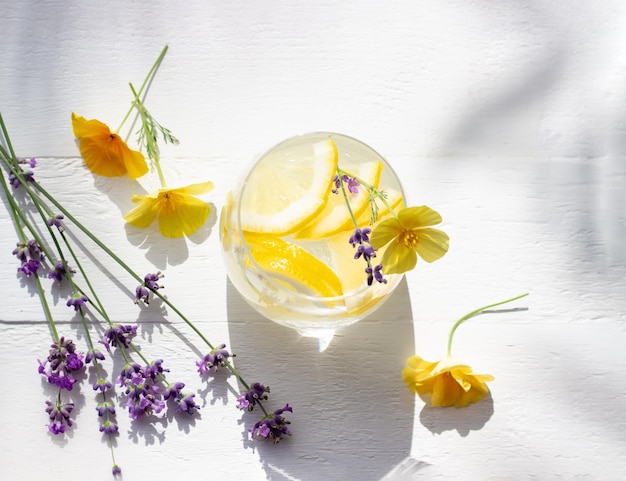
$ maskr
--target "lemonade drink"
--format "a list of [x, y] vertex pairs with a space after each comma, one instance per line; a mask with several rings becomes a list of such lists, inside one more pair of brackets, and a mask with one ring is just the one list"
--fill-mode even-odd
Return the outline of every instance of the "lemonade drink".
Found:
[[[372, 208], [377, 211], [375, 223], [391, 215], [389, 210], [403, 205], [403, 192], [398, 178], [383, 158], [368, 146], [348, 136], [328, 133], [314, 133], [288, 139], [269, 150], [256, 162], [239, 187], [230, 194], [221, 215], [220, 233], [225, 263], [230, 280], [247, 302], [265, 317], [284, 325], [298, 329], [302, 334], [313, 335], [353, 323], [378, 308], [400, 282], [402, 275], [385, 276], [384, 282], [375, 281], [363, 256], [355, 257], [358, 246], [349, 241], [357, 228], [372, 228]], [[385, 192], [386, 200], [370, 202], [372, 197], [366, 185]], [[338, 182], [343, 175], [351, 182]], [[375, 256], [382, 257], [382, 249]]]

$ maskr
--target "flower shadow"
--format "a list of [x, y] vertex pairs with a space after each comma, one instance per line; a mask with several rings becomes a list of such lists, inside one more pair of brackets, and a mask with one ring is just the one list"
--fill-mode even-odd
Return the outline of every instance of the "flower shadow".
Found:
[[173, 266], [182, 264], [189, 258], [189, 250], [187, 241], [197, 245], [201, 244], [209, 238], [217, 221], [216, 207], [213, 203], [209, 203], [211, 211], [207, 220], [195, 233], [187, 237], [175, 238], [164, 238], [159, 231], [157, 220], [150, 226], [144, 229], [137, 228], [128, 224], [125, 225], [126, 235], [130, 243], [140, 248], [146, 250], [146, 257], [153, 265], [159, 269], [165, 270], [168, 265]]
[[[159, 445], [165, 441], [166, 433], [166, 428], [168, 424], [168, 420], [165, 418], [158, 418], [154, 416], [150, 416], [146, 417], [142, 417], [131, 422], [131, 426], [127, 433], [130, 440], [138, 444], [140, 436], [143, 439], [146, 446], [154, 445], [158, 441]], [[156, 426], [160, 424], [160, 428]]]
[[[204, 385], [203, 389], [199, 389], [197, 392], [203, 403], [200, 407], [206, 408], [207, 404], [214, 405], [218, 402], [225, 406], [230, 398], [237, 398], [238, 394], [227, 381], [231, 374], [226, 368], [221, 368], [216, 371], [213, 371], [201, 377]], [[210, 393], [212, 397], [209, 401], [207, 399]]]
[[[468, 436], [470, 432], [482, 429], [492, 416], [494, 412], [493, 399], [490, 392], [480, 401], [462, 408], [448, 407], [433, 407], [426, 403], [420, 413], [420, 423], [433, 434], [441, 434], [446, 431], [456, 430], [463, 437]], [[430, 396], [426, 395], [421, 398], [426, 402], [429, 401]]]
[[247, 430], [261, 415], [255, 411], [243, 415], [243, 446], [258, 453], [268, 480], [298, 479], [302, 481], [325, 479], [380, 479], [410, 455], [414, 417], [413, 409], [414, 397], [403, 385], [400, 374], [404, 359], [414, 351], [412, 312], [407, 284], [404, 279], [385, 306], [367, 318], [337, 331], [332, 343], [323, 353], [318, 352], [317, 340], [303, 337], [292, 330], [269, 321], [248, 306], [231, 283], [227, 283], [227, 302], [230, 340], [233, 351], [238, 352], [237, 367], [249, 382], [259, 381], [271, 388], [271, 395], [265, 406], [272, 411], [288, 403], [295, 411], [287, 415], [293, 435], [277, 445], [261, 440], [249, 441]]

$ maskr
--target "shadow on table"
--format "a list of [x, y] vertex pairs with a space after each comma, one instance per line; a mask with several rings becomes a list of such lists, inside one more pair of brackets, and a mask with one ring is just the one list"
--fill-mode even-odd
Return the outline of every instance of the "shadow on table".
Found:
[[448, 407], [433, 407], [426, 404], [419, 414], [420, 421], [422, 425], [434, 434], [441, 434], [446, 431], [456, 430], [463, 437], [468, 435], [470, 431], [474, 431], [482, 429], [487, 422], [492, 416], [494, 412], [493, 400], [490, 393], [486, 397], [479, 402], [460, 409]]
[[[414, 397], [403, 384], [400, 374], [404, 360], [415, 351], [411, 305], [406, 281], [402, 282], [384, 307], [366, 319], [338, 331], [326, 351], [318, 353], [316, 340], [299, 336], [295, 331], [267, 320], [247, 305], [232, 284], [228, 280], [227, 299], [230, 341], [233, 352], [242, 354], [235, 361], [249, 382], [259, 381], [271, 387], [270, 398], [266, 404], [270, 411], [288, 404], [293, 407], [293, 414], [287, 414], [293, 435], [277, 445], [267, 442], [249, 442], [245, 446], [258, 452], [269, 480], [379, 480], [406, 461], [410, 454], [414, 419]], [[260, 417], [256, 411], [244, 417], [246, 430]]]

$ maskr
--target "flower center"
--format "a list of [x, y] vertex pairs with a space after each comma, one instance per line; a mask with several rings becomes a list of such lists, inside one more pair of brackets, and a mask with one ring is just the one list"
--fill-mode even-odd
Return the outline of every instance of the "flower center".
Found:
[[403, 230], [401, 234], [398, 237], [399, 242], [410, 248], [414, 248], [418, 243], [419, 239], [415, 232], [411, 230]]

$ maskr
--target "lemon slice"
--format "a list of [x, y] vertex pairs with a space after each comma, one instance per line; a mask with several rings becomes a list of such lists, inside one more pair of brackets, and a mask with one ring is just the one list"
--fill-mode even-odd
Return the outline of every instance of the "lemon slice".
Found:
[[[337, 194], [333, 194], [329, 197], [325, 207], [306, 227], [295, 234], [295, 238], [302, 239], [321, 239], [343, 230], [350, 229], [353, 223], [342, 192], [340, 189]], [[355, 165], [342, 166], [343, 170], [361, 179], [374, 187], [378, 187], [383, 166], [381, 161], [373, 161]], [[369, 203], [369, 195], [365, 187], [359, 186], [358, 194], [347, 193], [350, 206], [354, 215], [357, 219], [367, 210]]]
[[277, 237], [263, 234], [257, 234], [245, 232], [245, 239], [249, 246], [250, 253], [259, 266], [282, 284], [292, 284], [292, 288], [303, 287], [308, 293], [328, 297], [341, 296], [343, 292], [341, 282], [335, 273], [324, 263], [301, 247]]
[[335, 143], [329, 139], [312, 144], [303, 144], [287, 149], [278, 149], [262, 158], [247, 178], [241, 201], [241, 228], [246, 231], [279, 235], [286, 235], [292, 233], [308, 223], [322, 211], [328, 199], [333, 178], [336, 173], [338, 154]]

